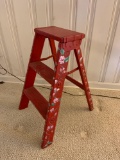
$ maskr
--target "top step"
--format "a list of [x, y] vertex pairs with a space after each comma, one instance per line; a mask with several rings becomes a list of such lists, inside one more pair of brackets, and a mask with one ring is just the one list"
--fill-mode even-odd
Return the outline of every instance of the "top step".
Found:
[[61, 28], [53, 26], [48, 26], [50, 27], [37, 28], [36, 27], [34, 31], [39, 34], [46, 37], [46, 38], [50, 38], [56, 40], [60, 42], [68, 42], [72, 41], [79, 40], [83, 39], [85, 36], [85, 34], [74, 31], [73, 31], [66, 29]]

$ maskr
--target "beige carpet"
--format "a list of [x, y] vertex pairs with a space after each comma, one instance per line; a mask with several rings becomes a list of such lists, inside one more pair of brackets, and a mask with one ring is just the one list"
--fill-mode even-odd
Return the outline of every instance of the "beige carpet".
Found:
[[[19, 84], [10, 84], [6, 83], [1, 85], [0, 86], [0, 160], [120, 160], [120, 100], [98, 97], [93, 97], [94, 107], [95, 107], [94, 111], [90, 112], [87, 107], [87, 105], [85, 97], [74, 97], [63, 93], [62, 101], [59, 116], [55, 135], [53, 144], [44, 150], [40, 148], [41, 138], [43, 130], [44, 124], [44, 120], [32, 104], [30, 103], [28, 108], [19, 112], [18, 107], [23, 86]], [[96, 94], [100, 94], [112, 96], [116, 96], [120, 97], [120, 91], [114, 91], [92, 90], [92, 93]], [[79, 94], [80, 90], [78, 89], [74, 89], [66, 88], [65, 90], [71, 93], [75, 94]], [[49, 95], [49, 90], [39, 88], [46, 97]]]

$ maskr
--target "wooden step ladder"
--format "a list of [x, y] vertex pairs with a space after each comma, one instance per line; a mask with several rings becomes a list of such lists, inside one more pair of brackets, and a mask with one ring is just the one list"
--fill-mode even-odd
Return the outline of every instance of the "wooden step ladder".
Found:
[[[44, 148], [51, 144], [52, 143], [56, 125], [60, 103], [61, 98], [65, 79], [69, 80], [71, 82], [85, 91], [86, 97], [90, 111], [93, 110], [93, 105], [89, 87], [86, 74], [81, 51], [80, 46], [82, 40], [85, 36], [84, 34], [53, 26], [48, 27], [38, 28], [37, 28], [33, 31], [35, 31], [35, 35], [32, 49], [25, 81], [23, 90], [19, 107], [20, 110], [28, 107], [28, 104], [29, 100], [34, 104], [37, 110], [38, 110], [45, 120], [45, 124], [44, 131], [42, 139], [42, 143], [41, 147]], [[35, 82], [36, 73], [37, 73], [42, 77], [49, 83], [51, 84], [51, 90], [49, 99], [49, 103], [34, 87], [34, 80]], [[75, 55], [78, 67], [69, 72], [67, 72], [67, 68], [69, 59], [70, 51], [74, 50]], [[46, 58], [41, 58], [42, 51], [44, 44], [44, 42], [46, 38], [48, 38], [52, 54], [52, 55]], [[79, 70], [80, 76], [81, 76], [82, 84], [69, 76], [69, 74], [70, 74], [76, 71], [77, 70]], [[53, 70], [42, 62], [43, 61], [49, 59], [49, 58], [53, 58], [54, 64], [54, 70]], [[56, 52], [55, 41], [55, 40], [59, 42], [58, 46], [58, 50]]]

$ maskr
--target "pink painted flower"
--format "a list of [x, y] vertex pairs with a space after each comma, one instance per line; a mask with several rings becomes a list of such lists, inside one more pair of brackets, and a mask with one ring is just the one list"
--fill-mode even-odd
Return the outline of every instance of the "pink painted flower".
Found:
[[49, 126], [48, 125], [47, 130], [50, 130], [51, 127]]
[[53, 93], [53, 96], [55, 96], [55, 93]]
[[51, 125], [51, 130], [53, 127], [53, 125]]
[[52, 101], [55, 103], [56, 103], [60, 100], [57, 98], [56, 98]]
[[54, 92], [56, 93], [57, 92], [57, 88], [54, 88]]
[[53, 112], [54, 110], [54, 108], [50, 109], [50, 112]]
[[53, 127], [53, 125], [49, 126], [47, 128], [48, 131], [52, 129]]
[[56, 113], [53, 115], [56, 116], [58, 114]]
[[60, 72], [65, 73], [65, 68], [63, 67], [64, 68], [60, 68]]
[[64, 56], [60, 56], [59, 63], [62, 64], [64, 63], [65, 57]]
[[58, 80], [55, 80], [55, 84], [57, 84]]

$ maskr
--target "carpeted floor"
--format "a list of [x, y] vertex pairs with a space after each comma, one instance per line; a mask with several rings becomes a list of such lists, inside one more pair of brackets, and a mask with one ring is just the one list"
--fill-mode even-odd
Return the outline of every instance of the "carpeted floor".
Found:
[[[44, 121], [40, 114], [30, 102], [28, 109], [22, 110], [18, 110], [19, 103], [22, 89], [23, 86], [19, 84], [10, 84], [6, 83], [0, 85], [0, 160], [120, 160], [120, 99], [114, 99], [98, 97], [93, 96], [93, 101], [95, 109], [91, 112], [88, 110], [86, 100], [84, 96], [80, 97], [76, 96], [74, 97], [63, 93], [62, 101], [60, 110], [53, 144], [44, 150], [40, 148], [41, 139], [44, 125]], [[116, 96], [120, 97], [120, 91], [112, 91], [96, 90], [92, 90], [92, 93], [96, 94], [100, 94], [112, 96]], [[65, 87], [65, 91], [75, 94], [79, 94], [83, 92], [78, 89], [66, 88]], [[39, 88], [46, 97], [48, 98], [49, 90]]]

